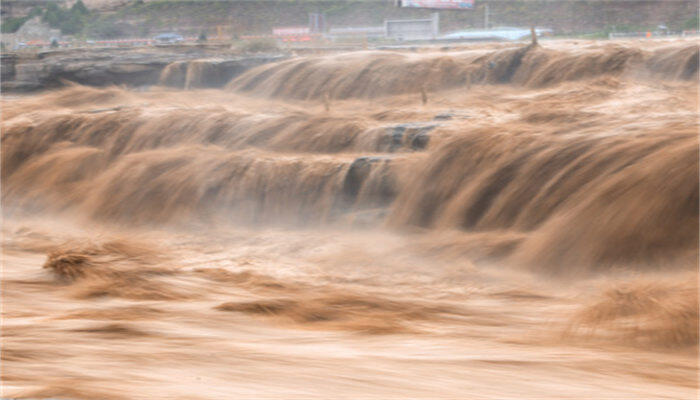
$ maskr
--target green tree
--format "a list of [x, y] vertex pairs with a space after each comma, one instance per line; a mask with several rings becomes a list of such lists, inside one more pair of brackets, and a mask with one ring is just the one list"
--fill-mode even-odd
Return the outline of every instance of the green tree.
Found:
[[49, 3], [43, 15], [42, 20], [48, 24], [53, 28], [59, 28], [63, 34], [78, 34], [82, 32], [85, 27], [89, 13], [89, 11], [82, 1], [83, 0], [79, 0], [69, 9], [63, 9], [55, 3]]
[[42, 18], [42, 21], [48, 24], [53, 28], [58, 28], [61, 22], [65, 16], [65, 11], [61, 8], [55, 3], [49, 3], [47, 6]]
[[14, 33], [30, 18], [26, 17], [17, 17], [13, 18], [7, 18], [2, 22], [0, 31], [3, 33]]
[[87, 8], [84, 4], [82, 0], [77, 0], [75, 4], [71, 7], [70, 12], [71, 10], [71, 14], [85, 16], [89, 14], [89, 10]]
[[698, 15], [696, 15], [693, 17], [688, 19], [683, 23], [682, 28], [685, 30], [696, 30], [700, 29], [700, 21]]
[[17, 31], [25, 22], [32, 18], [36, 16], [41, 16], [43, 13], [42, 9], [38, 7], [34, 7], [27, 16], [21, 17], [7, 18], [2, 21], [0, 32], [5, 33], [13, 33]]
[[43, 13], [42, 9], [39, 7], [35, 7], [31, 9], [28, 15], [29, 18], [32, 18], [36, 16], [41, 16]]
[[63, 34], [76, 34], [81, 33], [85, 25], [84, 20], [79, 14], [73, 13], [69, 13], [60, 21], [59, 26], [60, 29]]

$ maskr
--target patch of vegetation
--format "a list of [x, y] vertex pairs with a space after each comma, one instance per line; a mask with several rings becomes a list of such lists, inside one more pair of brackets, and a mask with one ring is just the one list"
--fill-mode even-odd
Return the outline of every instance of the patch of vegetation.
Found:
[[90, 12], [81, 0], [79, 0], [69, 9], [64, 9], [55, 3], [48, 3], [45, 11], [41, 19], [52, 27], [60, 29], [62, 34], [78, 34], [82, 32], [87, 22]]
[[29, 18], [25, 17], [16, 17], [12, 18], [6, 18], [2, 23], [1, 29], [0, 29], [2, 33], [13, 33], [17, 31]]
[[27, 21], [37, 16], [41, 16], [42, 21], [48, 24], [51, 28], [58, 29], [64, 34], [80, 34], [89, 20], [91, 13], [84, 4], [82, 0], [78, 0], [70, 9], [65, 9], [54, 3], [49, 3], [44, 9], [37, 7], [33, 8], [28, 15], [23, 17], [7, 18], [3, 20], [1, 31], [4, 33], [14, 33]]
[[700, 23], [700, 20], [698, 15], [693, 16], [695, 17], [690, 18], [683, 22], [682, 27], [683, 30], [696, 30], [700, 29], [699, 27]]
[[241, 42], [237, 48], [239, 52], [248, 53], [267, 53], [276, 52], [280, 51], [276, 41], [270, 38], [261, 38], [255, 39], [248, 40]]
[[86, 24], [83, 33], [89, 37], [99, 39], [110, 39], [126, 37], [130, 35], [137, 30], [134, 25], [124, 22], [116, 21], [107, 17], [93, 18]]
[[600, 31], [585, 33], [577, 35], [568, 35], [568, 36], [576, 38], [585, 39], [608, 39], [611, 31], [610, 30], [606, 30], [604, 31]]
[[25, 22], [32, 18], [36, 16], [42, 15], [43, 12], [39, 7], [34, 7], [27, 16], [21, 17], [8, 18], [3, 21], [0, 29], [2, 33], [13, 33], [17, 31]]

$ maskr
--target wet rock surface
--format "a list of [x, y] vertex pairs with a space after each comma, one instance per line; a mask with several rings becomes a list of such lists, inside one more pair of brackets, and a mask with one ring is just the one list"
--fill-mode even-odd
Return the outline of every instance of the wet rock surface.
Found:
[[385, 135], [379, 144], [379, 151], [395, 152], [402, 148], [407, 148], [413, 150], [421, 150], [425, 149], [429, 141], [429, 133], [439, 125], [435, 123], [405, 123], [403, 124], [393, 125], [386, 128]]
[[26, 92], [59, 87], [68, 81], [91, 86], [126, 85], [138, 87], [158, 84], [163, 70], [170, 64], [178, 62], [185, 63], [197, 60], [201, 64], [209, 64], [210, 78], [197, 80], [192, 87], [220, 87], [225, 85], [229, 80], [253, 67], [285, 58], [280, 54], [250, 55], [233, 54], [228, 50], [209, 47], [166, 49], [155, 47], [147, 48], [113, 48], [57, 50], [28, 54], [5, 53], [2, 58], [2, 90], [10, 92]]

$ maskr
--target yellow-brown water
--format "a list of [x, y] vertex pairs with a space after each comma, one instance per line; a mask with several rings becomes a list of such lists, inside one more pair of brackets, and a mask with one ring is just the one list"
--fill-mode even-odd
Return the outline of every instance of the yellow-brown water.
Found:
[[231, 82], [225, 90], [179, 90], [155, 88], [143, 93], [119, 88], [69, 87], [55, 92], [3, 100], [2, 151], [3, 253], [2, 389], [4, 397], [90, 399], [375, 398], [694, 398], [697, 394], [698, 297], [697, 292], [698, 226], [697, 43], [686, 42], [645, 48], [638, 44], [606, 45], [567, 43], [551, 49], [489, 46], [457, 52], [374, 52], [300, 58], [256, 68]]

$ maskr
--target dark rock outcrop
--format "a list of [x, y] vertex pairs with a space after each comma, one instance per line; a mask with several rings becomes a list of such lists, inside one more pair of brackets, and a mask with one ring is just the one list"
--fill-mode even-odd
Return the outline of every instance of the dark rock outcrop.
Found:
[[59, 50], [20, 55], [10, 54], [3, 55], [2, 68], [2, 91], [29, 91], [47, 89], [61, 86], [67, 81], [90, 86], [124, 85], [138, 87], [158, 84], [163, 70], [172, 63], [198, 63], [206, 68], [189, 87], [222, 87], [232, 78], [253, 67], [284, 58], [284, 55], [240, 55], [207, 49], [184, 51], [177, 49], [150, 47], [148, 48], [115, 48]]

